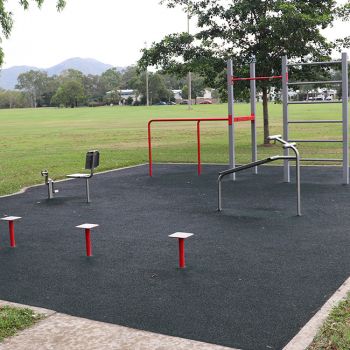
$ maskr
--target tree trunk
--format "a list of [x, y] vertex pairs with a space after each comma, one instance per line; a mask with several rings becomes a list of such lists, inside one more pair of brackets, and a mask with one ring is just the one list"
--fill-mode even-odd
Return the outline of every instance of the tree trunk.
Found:
[[264, 145], [266, 145], [270, 144], [268, 137], [270, 135], [269, 126], [268, 104], [268, 91], [267, 87], [263, 87], [262, 89], [263, 97], [263, 115], [264, 133]]

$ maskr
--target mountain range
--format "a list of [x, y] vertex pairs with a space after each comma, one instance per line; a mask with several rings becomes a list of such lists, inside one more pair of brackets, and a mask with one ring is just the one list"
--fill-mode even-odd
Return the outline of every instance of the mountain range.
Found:
[[[41, 68], [30, 66], [16, 66], [0, 70], [0, 88], [7, 89], [14, 89], [17, 82], [17, 77], [22, 73], [27, 72], [31, 70], [37, 70], [46, 71], [49, 76], [56, 75], [60, 74], [63, 71], [69, 69], [75, 69], [80, 71], [86, 75], [90, 74], [95, 75], [101, 75], [105, 71], [113, 67], [112, 65], [103, 63], [97, 60], [89, 58], [79, 58], [77, 57], [68, 59], [58, 64], [48, 68]], [[116, 67], [119, 71], [123, 70], [123, 67]]]

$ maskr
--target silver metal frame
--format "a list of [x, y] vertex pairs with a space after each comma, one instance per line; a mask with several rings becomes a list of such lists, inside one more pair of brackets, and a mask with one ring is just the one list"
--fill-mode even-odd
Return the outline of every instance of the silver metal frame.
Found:
[[[289, 117], [288, 112], [288, 104], [284, 102], [289, 100], [288, 99], [288, 73], [287, 56], [282, 57], [282, 88], [283, 110], [283, 139], [285, 140], [289, 140], [288, 117]], [[285, 158], [283, 167], [284, 169], [284, 181], [286, 182], [290, 182], [290, 166], [289, 161]], [[284, 149], [284, 155], [287, 156], [289, 155], [289, 151], [288, 149]]]
[[[227, 76], [228, 98], [228, 111], [229, 121], [232, 117], [232, 123], [229, 123], [228, 127], [229, 145], [229, 168], [236, 168], [235, 151], [235, 147], [234, 116], [234, 88], [232, 80], [233, 74], [233, 64], [231, 59], [227, 61]], [[250, 84], [250, 97], [251, 115], [255, 116], [254, 120], [251, 120], [251, 132], [252, 162], [257, 161], [257, 146], [256, 123], [256, 81], [251, 79]], [[255, 78], [255, 61], [250, 64], [250, 78]], [[232, 173], [229, 178], [234, 181], [236, 178], [236, 174]], [[253, 173], [256, 174], [259, 172], [257, 166], [253, 168]]]
[[247, 169], [256, 167], [260, 165], [279, 160], [295, 160], [296, 164], [296, 176], [297, 198], [297, 216], [301, 216], [301, 197], [300, 174], [300, 156], [295, 144], [286, 142], [280, 135], [275, 135], [273, 136], [269, 136], [269, 140], [274, 140], [282, 143], [284, 149], [290, 149], [294, 152], [295, 156], [273, 156], [262, 160], [256, 161], [224, 171], [219, 173], [218, 182], [218, 211], [222, 211], [222, 180], [225, 176]]
[[48, 170], [43, 170], [41, 173], [45, 180], [45, 184], [47, 185], [48, 191], [48, 199], [52, 199], [54, 198], [54, 194], [59, 192], [59, 190], [56, 190], [54, 184], [54, 180], [52, 180], [49, 176]]
[[[233, 64], [231, 59], [227, 61], [227, 75], [228, 97], [228, 119], [232, 118], [232, 122], [231, 123], [229, 122], [228, 128], [229, 150], [229, 164], [230, 168], [234, 168], [236, 166], [235, 159], [235, 146], [234, 123], [234, 90], [232, 82], [233, 70]], [[235, 174], [232, 174], [231, 179], [231, 180], [235, 181]]]
[[[257, 160], [257, 148], [256, 121], [256, 80], [251, 80], [250, 83], [250, 95], [251, 115], [255, 116], [254, 120], [251, 121], [251, 137], [252, 157], [252, 162], [258, 161]], [[250, 64], [250, 78], [255, 78], [256, 76], [255, 61], [251, 63]], [[258, 173], [258, 167], [253, 167], [253, 173], [256, 174]]]
[[[282, 57], [282, 88], [283, 110], [283, 139], [289, 142], [337, 142], [342, 143], [342, 150], [343, 156], [341, 160], [342, 162], [342, 180], [343, 184], [349, 184], [349, 136], [348, 132], [349, 124], [349, 110], [348, 103], [349, 99], [348, 78], [348, 57], [347, 53], [342, 53], [342, 57], [341, 61], [310, 62], [290, 63], [289, 64], [286, 56]], [[289, 140], [289, 124], [297, 124], [300, 123], [342, 123], [342, 140], [307, 140]], [[288, 96], [288, 86], [296, 85], [321, 84], [342, 84], [342, 101], [289, 101]], [[323, 104], [327, 103], [342, 103], [342, 120], [315, 120], [303, 121], [297, 120], [293, 121], [289, 121], [288, 106], [295, 104]], [[341, 64], [342, 74], [342, 80], [326, 81], [319, 81], [289, 82], [288, 75], [288, 67], [294, 66], [317, 65], [329, 65], [331, 64]], [[289, 159], [285, 159], [284, 164], [284, 182], [290, 182], [290, 172]], [[339, 159], [319, 158], [307, 158], [300, 161], [311, 161], [316, 160], [324, 162], [336, 162], [340, 161]], [[285, 151], [285, 156], [289, 155], [288, 148]]]

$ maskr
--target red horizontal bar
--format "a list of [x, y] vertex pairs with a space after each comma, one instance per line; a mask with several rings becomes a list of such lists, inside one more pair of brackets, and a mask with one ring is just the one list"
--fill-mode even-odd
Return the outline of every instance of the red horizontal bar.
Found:
[[244, 116], [236, 117], [234, 118], [234, 122], [250, 121], [255, 120], [255, 115], [252, 115], [248, 116]]
[[165, 119], [165, 118], [163, 119], [153, 119], [148, 122], [149, 124], [153, 122], [175, 122], [192, 121], [228, 121], [228, 118], [169, 118]]
[[252, 81], [267, 80], [278, 79], [282, 79], [282, 78], [281, 74], [280, 76], [266, 76], [251, 78], [250, 77], [248, 78], [232, 77], [232, 81]]

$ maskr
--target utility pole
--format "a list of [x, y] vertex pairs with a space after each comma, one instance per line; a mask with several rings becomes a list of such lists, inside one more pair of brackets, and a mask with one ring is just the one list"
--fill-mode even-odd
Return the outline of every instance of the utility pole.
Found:
[[[188, 75], [188, 109], [191, 110], [192, 108], [192, 94], [191, 92], [192, 88], [192, 82], [191, 73], [189, 70]], [[187, 16], [187, 29], [189, 35], [190, 33], [190, 11], [188, 7]]]
[[[149, 79], [148, 74], [148, 67], [146, 67], [146, 73], [145, 71], [146, 75], [146, 105], [149, 106], [149, 84], [148, 79], [149, 81], [148, 77]], [[145, 42], [145, 47], [147, 50], [147, 42]]]

